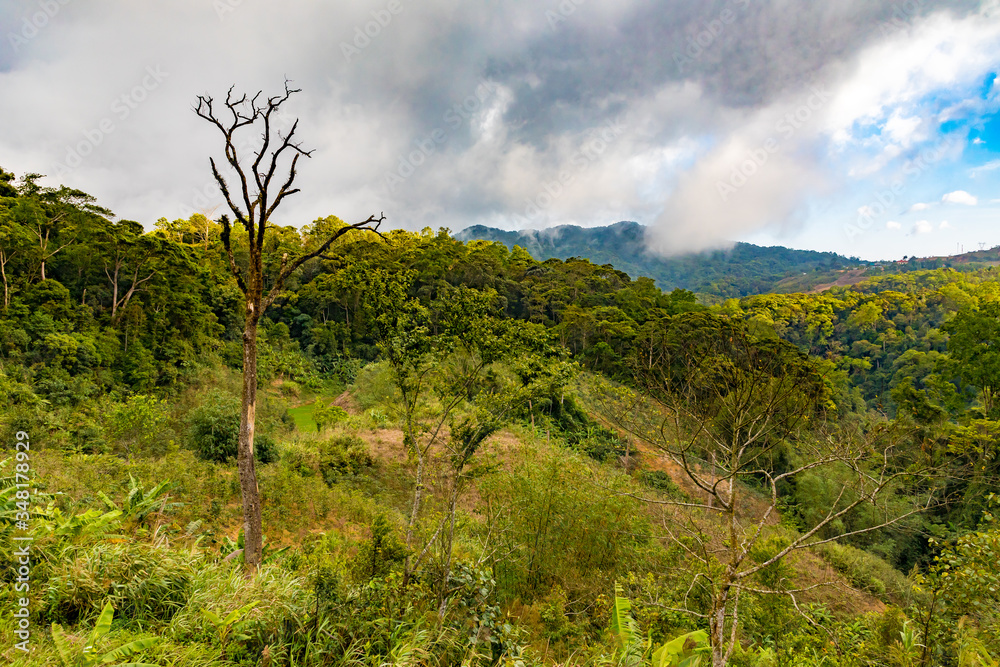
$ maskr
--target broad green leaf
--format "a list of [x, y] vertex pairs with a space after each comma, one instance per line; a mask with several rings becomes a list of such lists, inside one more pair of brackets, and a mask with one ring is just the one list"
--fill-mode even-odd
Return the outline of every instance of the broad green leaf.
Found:
[[71, 655], [69, 647], [61, 625], [53, 622], [51, 630], [52, 637], [62, 662], [67, 667], [71, 666]]
[[137, 640], [113, 650], [104, 655], [101, 660], [101, 664], [108, 664], [141, 652], [159, 643], [159, 638], [154, 637]]
[[103, 637], [110, 632], [114, 615], [114, 607], [109, 603], [107, 603], [101, 613], [89, 638], [88, 645], [92, 646]]
[[214, 626], [218, 627], [223, 625], [223, 621], [221, 617], [213, 612], [207, 609], [201, 609], [202, 613]]

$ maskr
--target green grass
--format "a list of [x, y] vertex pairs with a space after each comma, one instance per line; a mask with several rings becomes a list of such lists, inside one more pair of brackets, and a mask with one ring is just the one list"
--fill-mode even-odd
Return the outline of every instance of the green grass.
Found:
[[294, 421], [297, 430], [304, 433], [311, 432], [316, 432], [317, 425], [313, 417], [314, 406], [311, 402], [288, 410]]

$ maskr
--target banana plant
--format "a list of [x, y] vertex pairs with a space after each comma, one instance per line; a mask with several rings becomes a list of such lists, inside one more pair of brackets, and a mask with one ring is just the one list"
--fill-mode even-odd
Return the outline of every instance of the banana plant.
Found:
[[116, 510], [122, 512], [122, 518], [130, 523], [136, 529], [142, 525], [149, 516], [155, 512], [161, 513], [180, 507], [183, 503], [168, 503], [168, 492], [174, 488], [175, 484], [166, 480], [148, 490], [146, 489], [129, 474], [129, 491], [120, 506], [116, 503], [103, 492], [97, 493], [109, 510]]
[[616, 584], [611, 617], [611, 632], [618, 640], [622, 667], [639, 667], [644, 664], [649, 655], [653, 667], [699, 667], [702, 663], [702, 659], [709, 650], [708, 633], [702, 629], [677, 637], [653, 650], [651, 637], [643, 639], [639, 632], [638, 625], [632, 616], [630, 601], [624, 596], [620, 585]]
[[115, 611], [109, 602], [103, 609], [81, 653], [75, 651], [71, 641], [59, 624], [52, 623], [51, 634], [63, 667], [95, 667], [99, 666], [118, 667], [156, 667], [148, 663], [126, 662], [121, 661], [135, 655], [139, 654], [160, 642], [159, 638], [147, 638], [134, 641], [105, 653], [100, 653], [95, 647], [99, 640], [110, 632]]
[[[237, 629], [237, 625], [241, 620], [251, 609], [255, 607], [258, 603], [255, 601], [233, 611], [223, 617], [207, 609], [202, 609], [202, 614], [213, 626], [222, 646], [222, 655], [225, 659], [228, 643], [233, 638], [233, 634]], [[235, 635], [235, 639], [248, 639], [246, 635]]]

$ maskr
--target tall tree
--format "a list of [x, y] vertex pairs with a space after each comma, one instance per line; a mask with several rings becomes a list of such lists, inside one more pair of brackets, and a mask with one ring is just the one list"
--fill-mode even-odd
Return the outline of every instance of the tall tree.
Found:
[[19, 191], [20, 195], [14, 213], [20, 223], [34, 239], [36, 247], [34, 252], [40, 280], [44, 281], [48, 277], [46, 271], [49, 260], [76, 243], [91, 229], [113, 217], [111, 211], [97, 205], [94, 197], [82, 191], [62, 186], [58, 188], [45, 188], [37, 184], [40, 174], [31, 173], [23, 176]]
[[[217, 110], [212, 96], [198, 96], [195, 113], [216, 127], [223, 137], [225, 161], [236, 182], [235, 193], [214, 159], [210, 158], [212, 173], [237, 224], [222, 215], [222, 239], [230, 269], [245, 297], [245, 318], [243, 334], [243, 371], [241, 416], [237, 459], [241, 486], [245, 537], [244, 558], [249, 576], [253, 575], [259, 566], [262, 553], [262, 527], [260, 499], [253, 454], [258, 376], [257, 367], [257, 331], [260, 318], [282, 290], [285, 280], [307, 261], [325, 253], [334, 241], [346, 233], [364, 229], [376, 232], [385, 215], [372, 216], [361, 222], [331, 230], [325, 241], [293, 258], [283, 253], [277, 270], [270, 281], [264, 271], [265, 236], [271, 217], [285, 199], [301, 190], [294, 186], [299, 158], [312, 155], [296, 141], [297, 118], [285, 133], [279, 128], [283, 121], [281, 108], [298, 89], [291, 89], [287, 80], [282, 94], [262, 99], [262, 94], [234, 96], [232, 87], [227, 93], [223, 108]], [[233, 251], [232, 236], [234, 228], [245, 233], [249, 251], [248, 261], [241, 267]], [[258, 142], [243, 143], [245, 131], [260, 133]]]
[[977, 307], [962, 309], [954, 319], [946, 324], [943, 328], [949, 335], [948, 347], [952, 357], [963, 380], [980, 390], [980, 396], [984, 413], [988, 417], [994, 413], [997, 405], [997, 393], [1000, 388], [1000, 302], [986, 300]]
[[10, 202], [10, 208], [0, 205], [0, 277], [3, 283], [3, 306], [5, 310], [10, 303], [11, 289], [7, 266], [15, 256], [23, 252], [30, 242], [28, 231], [24, 226], [19, 223], [13, 210], [16, 205], [17, 200], [10, 198], [3, 203]]

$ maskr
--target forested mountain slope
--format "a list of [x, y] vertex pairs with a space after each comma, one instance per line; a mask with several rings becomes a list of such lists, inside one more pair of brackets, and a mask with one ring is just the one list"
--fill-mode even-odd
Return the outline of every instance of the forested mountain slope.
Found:
[[[688, 289], [660, 290], [652, 280], [583, 259], [534, 259], [527, 250], [488, 241], [461, 242], [443, 230], [346, 236], [295, 272], [261, 322], [256, 454], [264, 508], [265, 562], [253, 581], [241, 572], [239, 486], [233, 458], [238, 427], [243, 305], [216, 222], [200, 216], [143, 226], [116, 218], [85, 193], [0, 174], [0, 580], [0, 606], [25, 610], [37, 653], [21, 655], [13, 614], [0, 615], [0, 659], [17, 666], [95, 664], [82, 640], [89, 637], [109, 665], [127, 659], [156, 665], [647, 665], [660, 645], [658, 664], [677, 665], [709, 650], [706, 633], [720, 617], [732, 665], [984, 665], [1000, 652], [996, 563], [1000, 532], [992, 513], [1000, 477], [1000, 282], [993, 268], [909, 270], [822, 292], [736, 296], [706, 306]], [[299, 256], [344, 223], [332, 216], [301, 228], [268, 227], [265, 272], [273, 280], [284, 255]], [[31, 537], [31, 591], [16, 593], [19, 562], [14, 537]], [[234, 262], [247, 261], [241, 235], [234, 234]], [[97, 622], [110, 603], [115, 622]]]
[[652, 277], [660, 288], [668, 291], [679, 288], [715, 297], [735, 297], [776, 291], [782, 280], [807, 274], [806, 279], [810, 285], [822, 282], [834, 271], [864, 266], [862, 262], [835, 254], [775, 247], [766, 248], [745, 243], [735, 243], [731, 249], [664, 257], [647, 252], [646, 227], [634, 222], [620, 222], [607, 227], [585, 228], [567, 225], [541, 230], [514, 232], [479, 226], [469, 227], [455, 235], [460, 241], [483, 240], [501, 242], [509, 248], [520, 245], [536, 259], [581, 257], [598, 264], [610, 264], [634, 277]]

